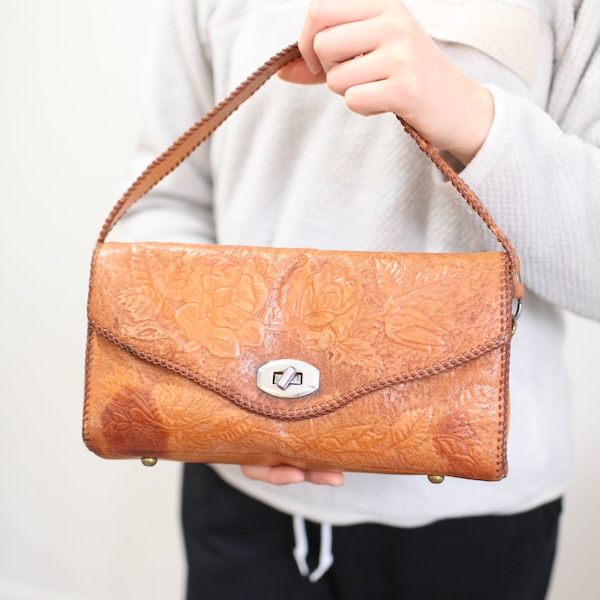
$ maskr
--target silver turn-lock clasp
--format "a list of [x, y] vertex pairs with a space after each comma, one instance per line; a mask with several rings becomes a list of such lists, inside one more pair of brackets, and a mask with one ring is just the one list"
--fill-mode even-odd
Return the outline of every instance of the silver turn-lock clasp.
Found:
[[290, 399], [299, 398], [315, 392], [319, 387], [320, 372], [317, 368], [303, 361], [292, 359], [281, 359], [267, 363], [259, 368], [257, 374], [257, 385], [263, 392], [276, 397]]

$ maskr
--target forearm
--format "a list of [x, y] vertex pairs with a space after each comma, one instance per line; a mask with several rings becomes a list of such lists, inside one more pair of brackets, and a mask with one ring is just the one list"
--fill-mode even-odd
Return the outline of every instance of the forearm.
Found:
[[496, 117], [487, 140], [479, 153], [461, 174], [480, 197], [515, 246], [521, 258], [523, 279], [526, 286], [542, 297], [567, 309], [591, 318], [600, 319], [600, 237], [597, 232], [600, 222], [600, 149], [574, 135], [566, 135], [540, 108], [529, 102], [496, 88], [492, 88], [496, 105]]

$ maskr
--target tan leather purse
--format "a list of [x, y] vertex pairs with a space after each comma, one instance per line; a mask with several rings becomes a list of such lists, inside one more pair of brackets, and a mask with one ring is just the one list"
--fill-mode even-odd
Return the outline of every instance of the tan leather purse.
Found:
[[288, 464], [304, 468], [428, 475], [436, 483], [448, 476], [494, 481], [507, 474], [506, 446], [508, 423], [510, 341], [516, 327], [511, 304], [524, 295], [516, 252], [476, 196], [429, 144], [404, 122], [406, 130], [492, 231], [504, 251], [469, 254], [378, 253], [178, 244], [104, 242], [113, 225], [137, 201], [195, 150], [219, 125], [283, 65], [300, 56], [295, 44], [271, 59], [219, 105], [181, 137], [142, 174], [111, 212], [97, 242], [91, 269], [83, 436], [88, 448], [104, 458], [140, 458], [149, 466], [159, 458], [190, 462], [275, 465]]

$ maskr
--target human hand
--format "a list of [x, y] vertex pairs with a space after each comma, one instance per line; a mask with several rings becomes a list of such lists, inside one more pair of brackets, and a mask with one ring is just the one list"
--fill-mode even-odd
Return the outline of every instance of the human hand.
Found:
[[286, 465], [272, 467], [252, 465], [243, 465], [241, 469], [244, 475], [248, 478], [254, 480], [258, 480], [280, 486], [294, 483], [307, 482], [315, 484], [326, 485], [337, 487], [342, 486], [344, 482], [344, 476], [342, 472], [330, 471], [306, 470]]
[[299, 40], [299, 47], [304, 61], [295, 61], [280, 71], [280, 78], [297, 83], [313, 83], [326, 82], [330, 89], [343, 97], [351, 110], [363, 115], [391, 112], [401, 116], [435, 147], [453, 154], [464, 164], [468, 164], [484, 142], [493, 121], [494, 109], [492, 95], [470, 78], [445, 56], [400, 0], [312, 0]]

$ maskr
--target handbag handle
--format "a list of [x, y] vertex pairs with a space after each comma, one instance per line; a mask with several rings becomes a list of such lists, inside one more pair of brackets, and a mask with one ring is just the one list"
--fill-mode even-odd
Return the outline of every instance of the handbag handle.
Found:
[[[179, 166], [195, 150], [236, 110], [281, 68], [288, 63], [301, 57], [297, 42], [276, 54], [250, 76], [228, 96], [187, 131], [164, 152], [150, 164], [125, 193], [108, 216], [99, 235], [96, 246], [102, 245], [111, 230], [133, 204], [146, 194], [165, 177]], [[405, 130], [491, 231], [507, 255], [513, 275], [513, 297], [520, 300], [524, 297], [525, 291], [520, 279], [520, 262], [513, 245], [497, 225], [488, 211], [476, 195], [455, 171], [429, 143], [419, 135], [417, 131], [401, 117], [397, 116]]]

